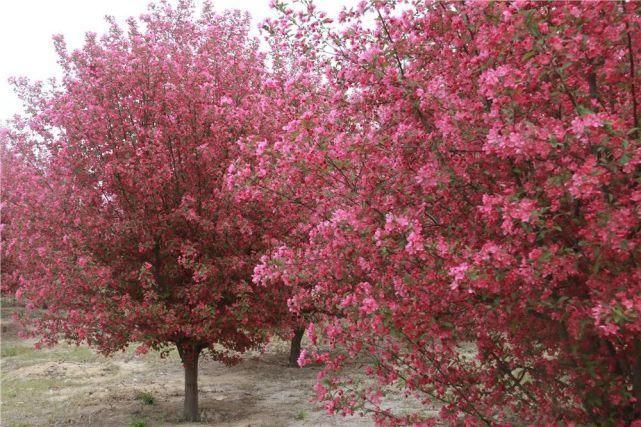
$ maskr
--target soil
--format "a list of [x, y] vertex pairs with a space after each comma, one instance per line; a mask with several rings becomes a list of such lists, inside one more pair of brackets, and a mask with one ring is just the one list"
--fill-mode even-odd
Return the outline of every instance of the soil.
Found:
[[[201, 423], [181, 423], [184, 374], [176, 350], [163, 360], [154, 352], [139, 356], [131, 349], [108, 358], [99, 355], [87, 347], [62, 344], [42, 350], [33, 349], [34, 340], [22, 340], [15, 333], [16, 327], [7, 316], [8, 307], [3, 307], [0, 375], [2, 390], [0, 426], [82, 425], [87, 426], [161, 426], [178, 424], [188, 426], [369, 426], [374, 424], [368, 417], [328, 416], [320, 405], [311, 401], [314, 395], [313, 387], [320, 366], [297, 368], [288, 366], [289, 343], [280, 341], [270, 343], [263, 354], [256, 352], [246, 354], [240, 364], [229, 367], [201, 355], [199, 370], [199, 392]], [[393, 404], [398, 408], [407, 404], [400, 398]]]

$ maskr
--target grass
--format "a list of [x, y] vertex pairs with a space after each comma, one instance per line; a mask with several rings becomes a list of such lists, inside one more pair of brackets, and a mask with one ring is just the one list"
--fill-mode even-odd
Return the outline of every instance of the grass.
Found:
[[154, 405], [155, 403], [155, 397], [149, 392], [138, 392], [136, 396], [136, 400], [140, 400], [143, 404], [148, 405]]
[[[113, 355], [113, 359], [106, 358], [84, 345], [61, 343], [51, 347], [34, 348], [37, 338], [22, 339], [18, 334], [18, 325], [9, 315], [13, 309], [20, 311], [19, 307], [1, 300], [0, 319], [5, 327], [0, 346], [0, 400], [2, 404], [2, 418], [0, 425], [9, 427], [51, 425], [99, 425], [106, 423], [116, 425], [142, 427], [180, 423], [180, 419], [177, 402], [183, 401], [173, 394], [174, 382], [178, 382], [178, 391], [182, 388], [182, 373], [178, 368], [180, 360], [176, 350], [169, 352], [169, 361], [161, 359], [156, 351], [151, 351], [147, 356], [137, 354], [135, 344]], [[216, 412], [216, 420], [225, 421], [231, 412], [245, 414], [245, 397], [255, 394], [255, 386], [253, 382], [237, 381], [243, 402], [239, 403], [233, 398], [216, 404], [230, 410]], [[311, 422], [315, 416], [313, 409], [306, 411], [296, 406], [281, 415], [284, 419], [271, 425], [286, 423], [287, 419], [306, 424]], [[167, 390], [152, 388], [156, 385], [155, 376], [159, 372], [167, 372], [172, 381]], [[266, 375], [277, 377], [278, 368], [265, 363]], [[288, 349], [284, 342], [283, 348], [277, 347], [279, 354]], [[231, 378], [238, 379], [239, 373], [233, 372]], [[212, 371], [219, 372], [219, 367], [213, 366]]]
[[[75, 411], [74, 404], [99, 406], [103, 403], [96, 400], [92, 393], [93, 389], [103, 392], [102, 384], [111, 384], [121, 376], [119, 361], [127, 361], [136, 356], [136, 346], [132, 345], [115, 356], [116, 361], [106, 358], [85, 345], [78, 346], [74, 343], [61, 342], [51, 347], [35, 348], [36, 338], [23, 338], [18, 335], [19, 326], [10, 316], [13, 311], [20, 312], [24, 309], [10, 299], [0, 298], [0, 317], [2, 329], [0, 344], [0, 401], [2, 405], [2, 418], [0, 425], [9, 427], [47, 425], [57, 425], [63, 422], [78, 425], [95, 425], [93, 420], [86, 424], [82, 417], [87, 415]], [[129, 414], [120, 414], [116, 417], [120, 425], [147, 426], [151, 423], [144, 414], [139, 414], [139, 409]], [[154, 411], [158, 404], [158, 397], [146, 390], [134, 395], [135, 399], [150, 410]], [[151, 354], [145, 362], [152, 365], [160, 360], [157, 354]], [[85, 373], [82, 367], [87, 367], [90, 371]]]
[[29, 344], [24, 345], [5, 338], [0, 346], [0, 356], [3, 360], [3, 370], [8, 373], [15, 364], [22, 366], [28, 366], [46, 361], [53, 360], [60, 362], [72, 362], [81, 363], [101, 361], [103, 358], [87, 347], [80, 347], [73, 344], [62, 343], [52, 348], [35, 349], [33, 345]]
[[66, 361], [83, 362], [87, 362], [94, 361], [100, 358], [97, 354], [90, 349], [86, 347], [80, 347], [73, 344], [61, 344], [54, 349], [55, 352], [60, 354], [60, 357]]
[[12, 400], [15, 403], [32, 403], [38, 397], [52, 389], [71, 385], [68, 381], [56, 378], [23, 378], [11, 380], [3, 380], [1, 394], [3, 403], [7, 403]]
[[14, 345], [3, 345], [0, 351], [0, 356], [3, 358], [9, 357], [24, 356], [30, 356], [35, 350], [32, 346]]
[[147, 425], [145, 421], [139, 419], [135, 419], [131, 421], [130, 426], [131, 427], [146, 427]]

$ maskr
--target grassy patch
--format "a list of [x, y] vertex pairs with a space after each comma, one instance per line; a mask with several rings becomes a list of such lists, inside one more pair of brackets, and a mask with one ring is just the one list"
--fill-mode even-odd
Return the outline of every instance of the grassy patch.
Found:
[[95, 361], [101, 357], [88, 347], [78, 346], [74, 344], [61, 344], [49, 350], [56, 356], [60, 358], [65, 361], [84, 362]]
[[16, 368], [34, 365], [46, 361], [84, 363], [102, 361], [104, 358], [89, 348], [83, 346], [79, 346], [62, 343], [50, 348], [37, 349], [31, 344], [23, 344], [18, 341], [7, 341], [3, 342], [0, 348], [0, 356], [2, 359], [3, 372], [8, 372]]
[[145, 421], [143, 420], [137, 419], [131, 420], [130, 427], [146, 427], [147, 425]]
[[155, 403], [155, 397], [149, 392], [138, 392], [136, 395], [136, 400], [140, 400], [143, 404], [148, 405], [154, 405]]
[[[79, 385], [65, 378], [35, 377], [26, 377], [28, 378], [2, 379], [2, 389], [0, 394], [3, 410], [3, 419], [1, 425], [14, 426], [24, 426], [57, 425], [57, 414], [63, 414], [65, 402], [52, 400], [63, 389]], [[43, 410], [46, 407], [49, 417], [48, 421], [42, 418], [48, 415], [44, 413], [39, 417], [33, 418], [33, 414]]]
[[14, 357], [18, 356], [25, 357], [29, 356], [36, 350], [31, 346], [25, 346], [15, 344], [17, 345], [2, 345], [0, 352], [0, 356], [4, 358], [7, 357]]
[[52, 389], [70, 385], [68, 382], [62, 379], [52, 378], [28, 378], [24, 379], [9, 380], [3, 380], [1, 396], [2, 396], [3, 403], [7, 403], [9, 399], [14, 400], [26, 399], [25, 403], [29, 403], [37, 396], [47, 392]]

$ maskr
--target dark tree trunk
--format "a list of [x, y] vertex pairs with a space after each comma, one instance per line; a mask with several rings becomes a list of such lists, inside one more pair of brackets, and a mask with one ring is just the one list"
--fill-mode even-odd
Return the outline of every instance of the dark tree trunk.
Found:
[[291, 341], [290, 353], [289, 358], [289, 365], [295, 367], [299, 367], [298, 363], [298, 359], [300, 355], [301, 351], [301, 343], [305, 329], [296, 329], [293, 337]]
[[198, 387], [197, 383], [198, 377], [198, 360], [201, 349], [197, 346], [192, 344], [177, 346], [184, 367], [185, 379], [184, 404], [184, 417], [185, 421], [195, 422], [200, 421], [200, 417], [198, 403]]
[[641, 343], [637, 342], [635, 346], [635, 360], [632, 367], [632, 376], [633, 394], [637, 401], [634, 404], [634, 418], [641, 417]]

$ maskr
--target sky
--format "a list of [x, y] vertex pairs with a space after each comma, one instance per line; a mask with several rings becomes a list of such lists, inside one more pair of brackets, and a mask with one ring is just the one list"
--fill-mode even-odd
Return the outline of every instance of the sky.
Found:
[[[102, 34], [108, 28], [103, 16], [112, 14], [121, 24], [130, 16], [138, 16], [145, 11], [151, 0], [0, 0], [0, 124], [20, 110], [20, 104], [7, 80], [11, 77], [27, 77], [33, 80], [44, 80], [60, 74], [52, 39], [53, 34], [63, 34], [70, 49], [81, 47], [86, 32], [90, 31]], [[256, 24], [270, 15], [269, 0], [213, 0], [214, 9], [221, 10], [235, 8], [249, 11]], [[323, 0], [316, 3], [331, 16], [335, 16], [343, 5], [354, 5], [356, 0]], [[202, 0], [195, 0], [199, 5]]]

